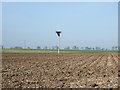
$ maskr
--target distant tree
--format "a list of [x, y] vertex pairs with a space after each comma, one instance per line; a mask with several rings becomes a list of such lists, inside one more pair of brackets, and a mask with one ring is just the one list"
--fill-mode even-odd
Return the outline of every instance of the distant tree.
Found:
[[89, 47], [85, 47], [85, 50], [92, 50], [94, 48]]
[[28, 47], [26, 48], [30, 49], [32, 48]]
[[89, 46], [89, 50], [92, 50], [91, 46], [90, 48]]
[[85, 50], [89, 50], [89, 47], [85, 47]]
[[48, 49], [47, 45], [46, 47], [45, 45], [44, 49]]
[[96, 47], [96, 50], [101, 50], [101, 48], [100, 47]]
[[37, 49], [41, 49], [41, 47], [39, 46], [37, 46]]
[[82, 50], [84, 50], [84, 47], [79, 48]]
[[3, 50], [3, 45], [0, 45], [0, 49], [1, 47]]
[[55, 46], [56, 49], [58, 49], [58, 46]]
[[119, 47], [115, 46], [115, 50], [118, 50], [118, 48]]
[[2, 50], [4, 48], [2, 44]]
[[72, 46], [74, 47], [71, 49], [76, 50], [78, 50], [80, 48], [76, 46]]
[[105, 50], [107, 51], [109, 49], [106, 48]]
[[10, 47], [10, 49], [15, 49], [12, 47]]
[[56, 46], [52, 46], [53, 51], [54, 50], [58, 49], [58, 48], [57, 44]]
[[117, 46], [113, 46], [112, 49], [113, 50], [118, 50], [118, 47]]
[[70, 50], [70, 47], [68, 46], [63, 49], [67, 50]]
[[23, 48], [19, 46], [16, 46], [13, 48], [18, 49], [23, 49]]
[[55, 46], [52, 46], [52, 49], [55, 50]]
[[113, 45], [112, 50], [115, 50], [115, 47]]
[[103, 47], [101, 50], [105, 50]]

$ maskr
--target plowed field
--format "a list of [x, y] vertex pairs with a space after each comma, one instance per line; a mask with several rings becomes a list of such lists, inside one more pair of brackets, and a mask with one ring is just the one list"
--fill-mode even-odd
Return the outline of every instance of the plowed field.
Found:
[[29, 88], [40, 88], [38, 87], [45, 88], [117, 88], [118, 86], [118, 54], [116, 53], [89, 53], [65, 54], [57, 54], [52, 53], [48, 54], [3, 54], [2, 59], [2, 84], [3, 88]]

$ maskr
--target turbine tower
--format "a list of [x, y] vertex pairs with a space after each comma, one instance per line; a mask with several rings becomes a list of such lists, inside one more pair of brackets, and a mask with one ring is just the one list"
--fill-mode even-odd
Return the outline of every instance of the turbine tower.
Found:
[[58, 36], [58, 53], [59, 55], [60, 43], [60, 39], [61, 31], [59, 30], [57, 30], [56, 33]]

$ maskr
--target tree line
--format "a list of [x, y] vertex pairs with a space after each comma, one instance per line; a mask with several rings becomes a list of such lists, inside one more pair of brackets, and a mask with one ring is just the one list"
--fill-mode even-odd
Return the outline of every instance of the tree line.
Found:
[[[83, 47], [79, 47], [75, 45], [71, 47], [69, 46], [62, 48], [64, 50], [120, 50], [120, 47], [116, 46], [112, 46], [111, 49], [99, 47], [98, 46], [94, 47], [87, 47], [89, 46]], [[33, 49], [43, 49], [47, 50], [45, 49], [57, 50], [58, 48], [58, 46], [53, 46], [50, 48], [47, 46], [46, 46], [42, 48], [41, 46], [37, 46], [37, 47]], [[12, 47], [9, 49], [32, 49], [34, 48], [28, 47], [14, 46], [16, 47]], [[0, 48], [4, 49], [5, 47], [2, 45], [0, 45]]]

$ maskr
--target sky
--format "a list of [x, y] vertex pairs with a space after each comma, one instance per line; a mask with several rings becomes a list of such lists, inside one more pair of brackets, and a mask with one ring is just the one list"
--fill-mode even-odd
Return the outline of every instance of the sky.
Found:
[[119, 2], [119, 0], [1, 0], [1, 2]]
[[117, 46], [118, 44], [118, 3], [116, 2], [18, 2], [5, 2], [3, 3], [2, 4], [2, 42], [4, 47], [12, 47], [19, 46], [24, 47], [24, 41], [26, 41], [26, 46], [28, 46], [32, 48], [36, 48], [38, 46], [45, 47], [45, 46], [49, 47], [56, 46], [58, 41], [57, 42], [58, 38], [55, 32], [56, 30], [60, 30], [62, 31], [60, 39], [60, 47], [63, 48], [68, 46], [72, 47], [75, 45], [79, 47], [87, 47], [85, 46], [92, 47], [97, 47], [95, 46], [106, 48], [110, 48], [113, 46]]

